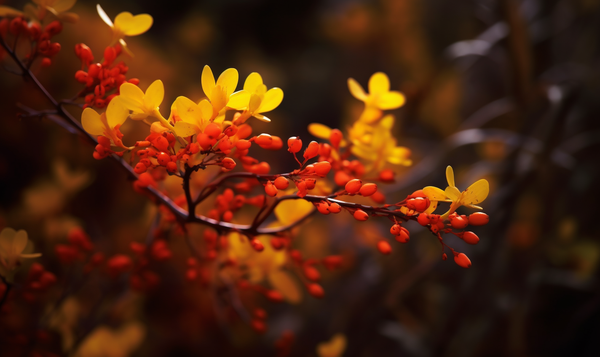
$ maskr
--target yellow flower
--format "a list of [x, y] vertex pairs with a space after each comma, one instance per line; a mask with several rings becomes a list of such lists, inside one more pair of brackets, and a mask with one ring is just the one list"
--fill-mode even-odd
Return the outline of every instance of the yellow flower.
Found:
[[213, 113], [213, 108], [206, 98], [198, 104], [186, 97], [180, 96], [174, 101], [172, 108], [172, 114], [174, 111], [181, 120], [175, 123], [174, 128], [176, 134], [181, 137], [188, 137], [199, 133], [206, 127]]
[[122, 102], [114, 98], [109, 104], [105, 113], [99, 114], [92, 108], [85, 108], [82, 114], [81, 122], [85, 131], [92, 135], [97, 136], [103, 135], [110, 139], [114, 145], [127, 149], [123, 144], [121, 138], [122, 135], [119, 130], [120, 126], [124, 123], [129, 115], [129, 111]]
[[353, 154], [359, 157], [372, 162], [372, 169], [379, 170], [383, 168], [386, 162], [393, 164], [407, 166], [413, 165], [410, 159], [411, 152], [407, 147], [396, 146], [396, 141], [390, 132], [394, 124], [394, 117], [388, 114], [374, 126], [358, 122], [350, 130], [349, 135], [353, 145], [351, 149]]
[[230, 97], [227, 106], [237, 110], [246, 110], [242, 115], [245, 119], [242, 122], [250, 116], [266, 122], [270, 122], [269, 118], [261, 114], [267, 112], [274, 110], [281, 102], [283, 98], [283, 91], [279, 88], [275, 87], [268, 90], [264, 84], [262, 78], [259, 73], [253, 71], [247, 78], [244, 84], [243, 90], [233, 93]]
[[320, 343], [317, 347], [317, 353], [319, 357], [340, 357], [344, 352], [346, 348], [347, 342], [346, 336], [340, 333], [336, 333], [329, 341]]
[[5, 277], [10, 273], [17, 268], [22, 258], [36, 258], [41, 256], [41, 253], [28, 254], [27, 252], [33, 250], [33, 244], [28, 239], [27, 231], [22, 230], [16, 231], [11, 228], [4, 228], [0, 233], [0, 275], [5, 276]]
[[133, 56], [124, 39], [125, 36], [136, 36], [144, 33], [149, 30], [153, 22], [153, 18], [147, 14], [141, 14], [133, 16], [130, 12], [122, 12], [116, 16], [114, 24], [98, 3], [97, 8], [98, 13], [103, 21], [109, 26], [110, 26], [113, 32], [113, 38], [112, 43], [119, 42], [125, 52], [126, 52], [131, 56]]
[[442, 218], [446, 218], [455, 211], [458, 207], [463, 206], [475, 209], [483, 209], [479, 206], [475, 205], [484, 201], [487, 197], [489, 193], [489, 184], [486, 179], [481, 179], [472, 184], [464, 191], [460, 192], [458, 188], [455, 186], [454, 173], [452, 167], [448, 166], [446, 170], [446, 174], [448, 186], [444, 191], [436, 187], [430, 186], [424, 188], [423, 191], [431, 201], [440, 201], [451, 202], [450, 209], [442, 215]]
[[352, 78], [348, 78], [348, 83], [349, 89], [353, 96], [365, 103], [365, 110], [359, 119], [361, 121], [372, 122], [378, 119], [381, 115], [381, 110], [389, 110], [401, 107], [405, 102], [405, 98], [403, 94], [397, 91], [390, 91], [390, 84], [389, 79], [385, 73], [381, 72], [377, 72], [371, 76], [368, 84], [369, 90], [368, 95], [359, 83]]
[[237, 70], [233, 68], [229, 68], [222, 73], [217, 80], [216, 83], [212, 71], [208, 65], [206, 65], [203, 70], [201, 78], [202, 89], [209, 100], [213, 108], [213, 113], [211, 120], [217, 117], [226, 107], [230, 97], [237, 85], [239, 77]]
[[111, 102], [116, 100], [121, 102], [127, 109], [132, 111], [130, 117], [134, 120], [144, 120], [151, 116], [159, 119], [162, 125], [172, 131], [174, 131], [174, 127], [163, 117], [159, 110], [159, 107], [164, 98], [164, 86], [161, 80], [155, 80], [147, 89], [145, 93], [137, 86], [131, 83], [123, 83], [120, 88], [120, 95], [114, 98]]

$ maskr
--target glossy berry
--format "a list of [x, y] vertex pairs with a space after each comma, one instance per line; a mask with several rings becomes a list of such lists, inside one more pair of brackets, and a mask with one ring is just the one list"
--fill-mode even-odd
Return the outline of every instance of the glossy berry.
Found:
[[463, 253], [459, 253], [454, 256], [454, 260], [456, 264], [464, 268], [468, 268], [471, 266], [471, 262], [469, 258]]
[[418, 223], [422, 225], [422, 226], [426, 226], [431, 223], [430, 222], [429, 214], [425, 213], [420, 213], [418, 217]]
[[467, 231], [462, 234], [462, 236], [463, 240], [467, 243], [473, 245], [478, 243], [479, 241], [479, 237], [474, 233], [470, 231]]
[[359, 192], [362, 186], [362, 184], [361, 180], [357, 179], [352, 179], [345, 184], [345, 189], [347, 193], [351, 194], [355, 194]]
[[274, 184], [277, 189], [280, 190], [284, 190], [289, 186], [289, 182], [285, 177], [281, 176], [274, 180]]
[[362, 186], [359, 191], [359, 194], [366, 197], [373, 195], [377, 190], [377, 185], [373, 183], [367, 183], [363, 185]]
[[308, 292], [314, 297], [319, 299], [324, 297], [324, 291], [321, 285], [320, 285], [316, 283], [312, 283], [307, 286]]
[[305, 150], [303, 155], [306, 160], [316, 157], [319, 153], [319, 144], [315, 141], [311, 141], [308, 146]]
[[291, 153], [296, 153], [300, 151], [302, 147], [302, 142], [300, 138], [293, 136], [295, 137], [290, 137], [287, 142], [288, 146], [288, 151]]
[[365, 221], [367, 220], [369, 216], [365, 211], [358, 209], [353, 214], [354, 218], [357, 220], [361, 221]]
[[486, 214], [482, 212], [477, 212], [470, 215], [469, 214], [468, 220], [470, 225], [477, 226], [486, 225], [489, 221], [489, 216]]

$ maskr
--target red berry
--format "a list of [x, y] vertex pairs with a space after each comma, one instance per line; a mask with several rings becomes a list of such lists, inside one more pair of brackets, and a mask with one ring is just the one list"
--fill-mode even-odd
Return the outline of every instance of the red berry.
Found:
[[353, 215], [355, 219], [361, 221], [365, 221], [367, 220], [369, 216], [365, 211], [359, 209], [355, 211]]
[[272, 197], [275, 197], [277, 194], [277, 189], [274, 184], [270, 181], [269, 180], [265, 186], [265, 190], [266, 194]]
[[345, 188], [346, 192], [350, 194], [354, 194], [359, 192], [362, 186], [362, 184], [361, 180], [357, 179], [352, 179], [345, 184]]
[[158, 163], [162, 166], [166, 166], [167, 164], [167, 163], [171, 162], [171, 156], [164, 152], [161, 152], [157, 157], [157, 159]]
[[314, 166], [315, 173], [320, 176], [324, 176], [328, 174], [331, 169], [331, 164], [327, 161], [320, 161], [322, 162], [315, 163]]
[[398, 224], [394, 224], [390, 229], [390, 233], [395, 236], [400, 235], [402, 227]]
[[341, 206], [337, 203], [334, 202], [329, 205], [329, 212], [332, 213], [339, 213], [341, 210]]
[[134, 168], [134, 172], [138, 174], [140, 174], [146, 171], [147, 169], [146, 164], [145, 166], [142, 162], [138, 162]]
[[489, 216], [486, 214], [482, 212], [478, 212], [471, 214], [468, 218], [469, 224], [475, 226], [479, 226], [487, 224], [489, 221]]
[[284, 190], [289, 186], [289, 182], [285, 177], [281, 176], [274, 180], [274, 184], [277, 189], [280, 190]]
[[450, 221], [451, 225], [454, 229], [458, 229], [460, 230], [465, 228], [469, 225], [469, 221], [460, 216], [452, 216], [454, 217], [450, 217]]
[[462, 234], [462, 236], [463, 240], [467, 243], [473, 245], [478, 243], [479, 241], [479, 237], [474, 233], [470, 231], [467, 231]]
[[387, 241], [383, 240], [382, 240], [377, 243], [377, 247], [380, 252], [385, 255], [389, 255], [392, 251], [392, 249], [390, 245]]
[[308, 146], [305, 150], [303, 155], [306, 160], [316, 157], [319, 153], [319, 144], [315, 141], [311, 141]]
[[428, 225], [430, 222], [429, 214], [425, 213], [420, 213], [418, 217], [418, 223], [424, 226]]
[[469, 258], [463, 253], [459, 253], [454, 256], [454, 260], [456, 264], [464, 268], [468, 268], [471, 266], [471, 262]]
[[401, 243], [407, 243], [409, 240], [410, 239], [409, 232], [406, 228], [402, 227], [401, 226], [400, 234], [396, 236], [396, 240]]
[[296, 153], [300, 151], [302, 147], [302, 142], [300, 138], [293, 136], [295, 137], [290, 137], [287, 142], [288, 146], [288, 151], [291, 153]]
[[314, 283], [307, 285], [308, 292], [314, 297], [317, 298], [323, 298], [324, 296], [324, 291], [321, 285]]
[[308, 280], [315, 281], [319, 281], [321, 276], [318, 270], [314, 267], [310, 265], [305, 265], [303, 268], [303, 272], [305, 276]]
[[343, 138], [343, 136], [340, 130], [338, 129], [333, 129], [330, 134], [330, 138], [329, 139], [331, 144], [334, 148], [338, 148]]
[[264, 134], [261, 134], [255, 138], [254, 142], [262, 148], [266, 148], [265, 149], [270, 147], [273, 141], [271, 135], [263, 133]]
[[373, 183], [367, 183], [363, 185], [362, 186], [359, 191], [359, 194], [366, 197], [373, 195], [377, 190], [377, 185]]

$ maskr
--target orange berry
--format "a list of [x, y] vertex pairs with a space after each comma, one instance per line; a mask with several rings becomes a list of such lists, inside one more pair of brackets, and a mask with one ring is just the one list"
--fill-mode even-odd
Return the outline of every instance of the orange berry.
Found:
[[479, 241], [479, 237], [474, 233], [470, 231], [467, 231], [462, 234], [462, 238], [466, 243], [474, 245], [478, 243]]
[[272, 197], [276, 196], [277, 194], [277, 189], [270, 180], [269, 180], [265, 186], [265, 190], [266, 194]]
[[285, 177], [281, 176], [280, 176], [274, 180], [274, 184], [277, 189], [280, 190], [284, 190], [289, 186], [289, 182]]
[[329, 205], [329, 212], [332, 213], [339, 213], [341, 210], [341, 206], [337, 203], [334, 202]]
[[378, 191], [377, 191], [369, 197], [375, 202], [379, 204], [381, 204], [385, 203], [386, 198], [384, 194]]
[[253, 239], [250, 241], [252, 246], [255, 251], [260, 252], [264, 250], [264, 246], [260, 241], [256, 239]]
[[330, 145], [326, 143], [323, 143], [319, 145], [319, 155], [325, 158], [327, 158], [330, 156], [331, 152], [331, 147]]
[[140, 162], [138, 162], [134, 168], [134, 172], [138, 174], [140, 174], [146, 171], [147, 170], [147, 166]]
[[322, 161], [314, 164], [314, 169], [316, 174], [320, 176], [324, 176], [328, 174], [331, 169], [331, 164], [327, 161]]
[[236, 167], [236, 163], [232, 158], [226, 157], [221, 161], [221, 165], [226, 169], [230, 170]]
[[214, 123], [211, 123], [207, 125], [204, 131], [205, 134], [208, 135], [209, 138], [213, 139], [217, 139], [221, 133], [221, 129], [220, 126]]
[[377, 185], [373, 183], [367, 183], [363, 185], [362, 186], [359, 191], [359, 194], [366, 197], [373, 195], [377, 190]]
[[337, 171], [334, 176], [334, 180], [337, 186], [344, 186], [353, 178], [346, 173], [347, 172], [342, 171]]
[[291, 153], [296, 153], [300, 151], [302, 147], [302, 140], [295, 136], [291, 137], [290, 137], [287, 142], [288, 146], [288, 151]]
[[310, 265], [304, 265], [303, 270], [303, 272], [305, 276], [308, 280], [315, 281], [319, 281], [321, 276], [318, 270], [314, 267]]
[[308, 146], [305, 150], [303, 155], [306, 160], [313, 158], [317, 156], [319, 152], [319, 144], [315, 141], [311, 141]]
[[231, 221], [233, 217], [233, 213], [229, 210], [223, 214], [222, 219], [225, 222], [229, 222]]
[[342, 133], [339, 129], [333, 129], [330, 134], [330, 138], [329, 139], [331, 144], [334, 148], [338, 148], [343, 138], [343, 134]]
[[207, 150], [211, 148], [212, 146], [212, 141], [208, 135], [204, 133], [201, 133], [197, 135], [197, 142], [201, 147], [203, 150]]
[[407, 243], [409, 240], [410, 239], [409, 232], [406, 228], [402, 227], [401, 226], [400, 233], [401, 234], [396, 235], [396, 241], [400, 242], [401, 243]]
[[428, 198], [427, 197], [423, 198], [424, 197], [415, 197], [407, 200], [406, 205], [406, 207], [412, 210], [414, 210], [418, 212], [422, 212], [426, 210], [429, 206], [430, 202]]
[[489, 221], [489, 216], [486, 214], [482, 212], [478, 212], [471, 214], [468, 218], [469, 224], [475, 226], [479, 226], [487, 224]]
[[380, 181], [389, 183], [394, 181], [395, 172], [390, 169], [385, 169], [381, 171], [379, 175], [379, 179]]
[[469, 258], [463, 253], [459, 253], [454, 256], [454, 260], [456, 264], [464, 268], [469, 268], [471, 265], [472, 264]]
[[326, 215], [330, 214], [329, 206], [327, 203], [321, 202], [323, 203], [318, 203], [317, 206], [318, 211], [323, 214]]
[[173, 174], [177, 172], [178, 170], [177, 163], [175, 162], [171, 161], [167, 163], [166, 168], [168, 172]]
[[170, 155], [164, 152], [161, 152], [157, 157], [157, 159], [158, 163], [162, 166], [166, 166], [171, 160]]
[[469, 221], [460, 216], [452, 216], [454, 217], [450, 217], [450, 221], [451, 225], [454, 229], [462, 229], [466, 228], [469, 224]]
[[355, 211], [353, 215], [355, 219], [361, 221], [365, 221], [367, 220], [369, 216], [365, 211], [359, 209]]
[[153, 142], [153, 144], [159, 151], [164, 152], [168, 150], [169, 144], [168, 140], [164, 137], [162, 136], [158, 136]]
[[319, 299], [324, 297], [324, 291], [321, 285], [320, 285], [316, 283], [311, 283], [313, 284], [308, 284], [307, 288], [309, 293], [314, 297]]
[[283, 144], [283, 143], [280, 137], [276, 136], [272, 136], [272, 142], [269, 148], [267, 149], [272, 150], [278, 150], [282, 148]]
[[254, 140], [254, 142], [262, 148], [266, 149], [270, 147], [273, 141], [271, 135], [264, 133], [257, 136]]
[[236, 141], [236, 145], [237, 149], [241, 150], [245, 150], [250, 148], [251, 146], [251, 142], [247, 140], [242, 140], [244, 139]]
[[430, 222], [429, 214], [425, 213], [420, 213], [418, 217], [418, 223], [424, 226], [428, 225]]
[[395, 236], [400, 235], [401, 231], [401, 227], [402, 228], [400, 224], [394, 224], [390, 229], [390, 233]]
[[345, 188], [346, 192], [350, 194], [355, 194], [359, 192], [362, 186], [362, 184], [361, 180], [357, 179], [352, 179], [346, 183]]
[[377, 243], [377, 248], [382, 254], [387, 255], [391, 254], [392, 250], [391, 246], [390, 245], [387, 241], [383, 240], [382, 240]]

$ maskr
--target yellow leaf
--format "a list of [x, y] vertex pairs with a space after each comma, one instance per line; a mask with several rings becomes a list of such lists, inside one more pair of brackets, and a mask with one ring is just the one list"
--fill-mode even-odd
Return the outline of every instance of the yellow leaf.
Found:
[[161, 80], [155, 80], [147, 89], [144, 96], [144, 104], [147, 110], [152, 110], [160, 106], [164, 98], [164, 86]]
[[174, 129], [177, 136], [185, 138], [196, 134], [200, 132], [200, 128], [197, 126], [193, 124], [181, 121], [176, 123], [175, 122]]
[[368, 85], [370, 94], [383, 94], [389, 92], [390, 86], [389, 78], [385, 73], [381, 72], [377, 72], [371, 76]]
[[84, 109], [81, 120], [84, 130], [90, 134], [95, 136], [104, 135], [104, 128], [101, 121], [100, 116], [94, 109], [88, 107]]
[[153, 23], [153, 19], [150, 15], [146, 14], [141, 14], [134, 16], [128, 12], [122, 12], [115, 17], [114, 27], [127, 36], [134, 36], [139, 35], [149, 30]]
[[282, 101], [284, 96], [283, 91], [279, 88], [275, 87], [268, 90], [265, 94], [263, 99], [257, 112], [259, 113], [268, 112], [274, 110]]
[[489, 185], [488, 181], [484, 179], [480, 179], [467, 188], [463, 196], [462, 201], [462, 205], [468, 205], [480, 203], [484, 201], [487, 197], [489, 193]]
[[234, 109], [238, 110], [242, 110], [248, 107], [250, 99], [251, 94], [247, 91], [243, 90], [233, 93], [229, 98], [229, 100], [227, 106]]
[[302, 294], [297, 282], [285, 271], [281, 270], [276, 270], [271, 272], [268, 276], [270, 282], [272, 286], [282, 294], [286, 299], [289, 303], [296, 304], [302, 301]]
[[256, 72], [252, 72], [247, 78], [244, 83], [243, 89], [246, 91], [254, 93], [259, 86], [263, 85], [263, 81], [261, 76], [260, 74]]
[[227, 99], [235, 90], [239, 77], [238, 71], [234, 68], [229, 68], [222, 73], [217, 80], [216, 85], [219, 85], [225, 89]]
[[306, 216], [308, 214], [313, 211], [314, 207], [312, 203], [301, 199], [295, 200], [286, 200], [279, 203], [275, 209], [275, 214], [277, 218], [282, 224], [286, 225], [291, 224]]
[[352, 78], [348, 78], [348, 86], [351, 93], [355, 98], [364, 101], [367, 99], [367, 95], [361, 85]]
[[332, 129], [327, 126], [323, 124], [317, 123], [312, 123], [308, 125], [308, 130], [313, 136], [324, 139], [329, 139], [331, 134]]
[[379, 108], [383, 110], [390, 110], [398, 108], [405, 104], [405, 97], [402, 93], [395, 91], [391, 91], [382, 95], [381, 95], [377, 103]]
[[112, 99], [107, 108], [106, 112], [107, 122], [110, 128], [113, 129], [118, 125], [122, 125], [125, 122], [129, 115], [129, 111], [125, 105], [122, 101], [120, 96]]
[[446, 176], [448, 184], [451, 187], [455, 187], [455, 183], [454, 176], [453, 168], [451, 166], [447, 166], [446, 172]]
[[428, 186], [423, 189], [423, 191], [428, 198], [433, 201], [448, 201], [444, 191], [436, 187], [432, 186]]
[[330, 341], [320, 343], [317, 347], [317, 353], [319, 357], [340, 357], [344, 352], [346, 348], [347, 342], [345, 335], [338, 333], [332, 337]]

